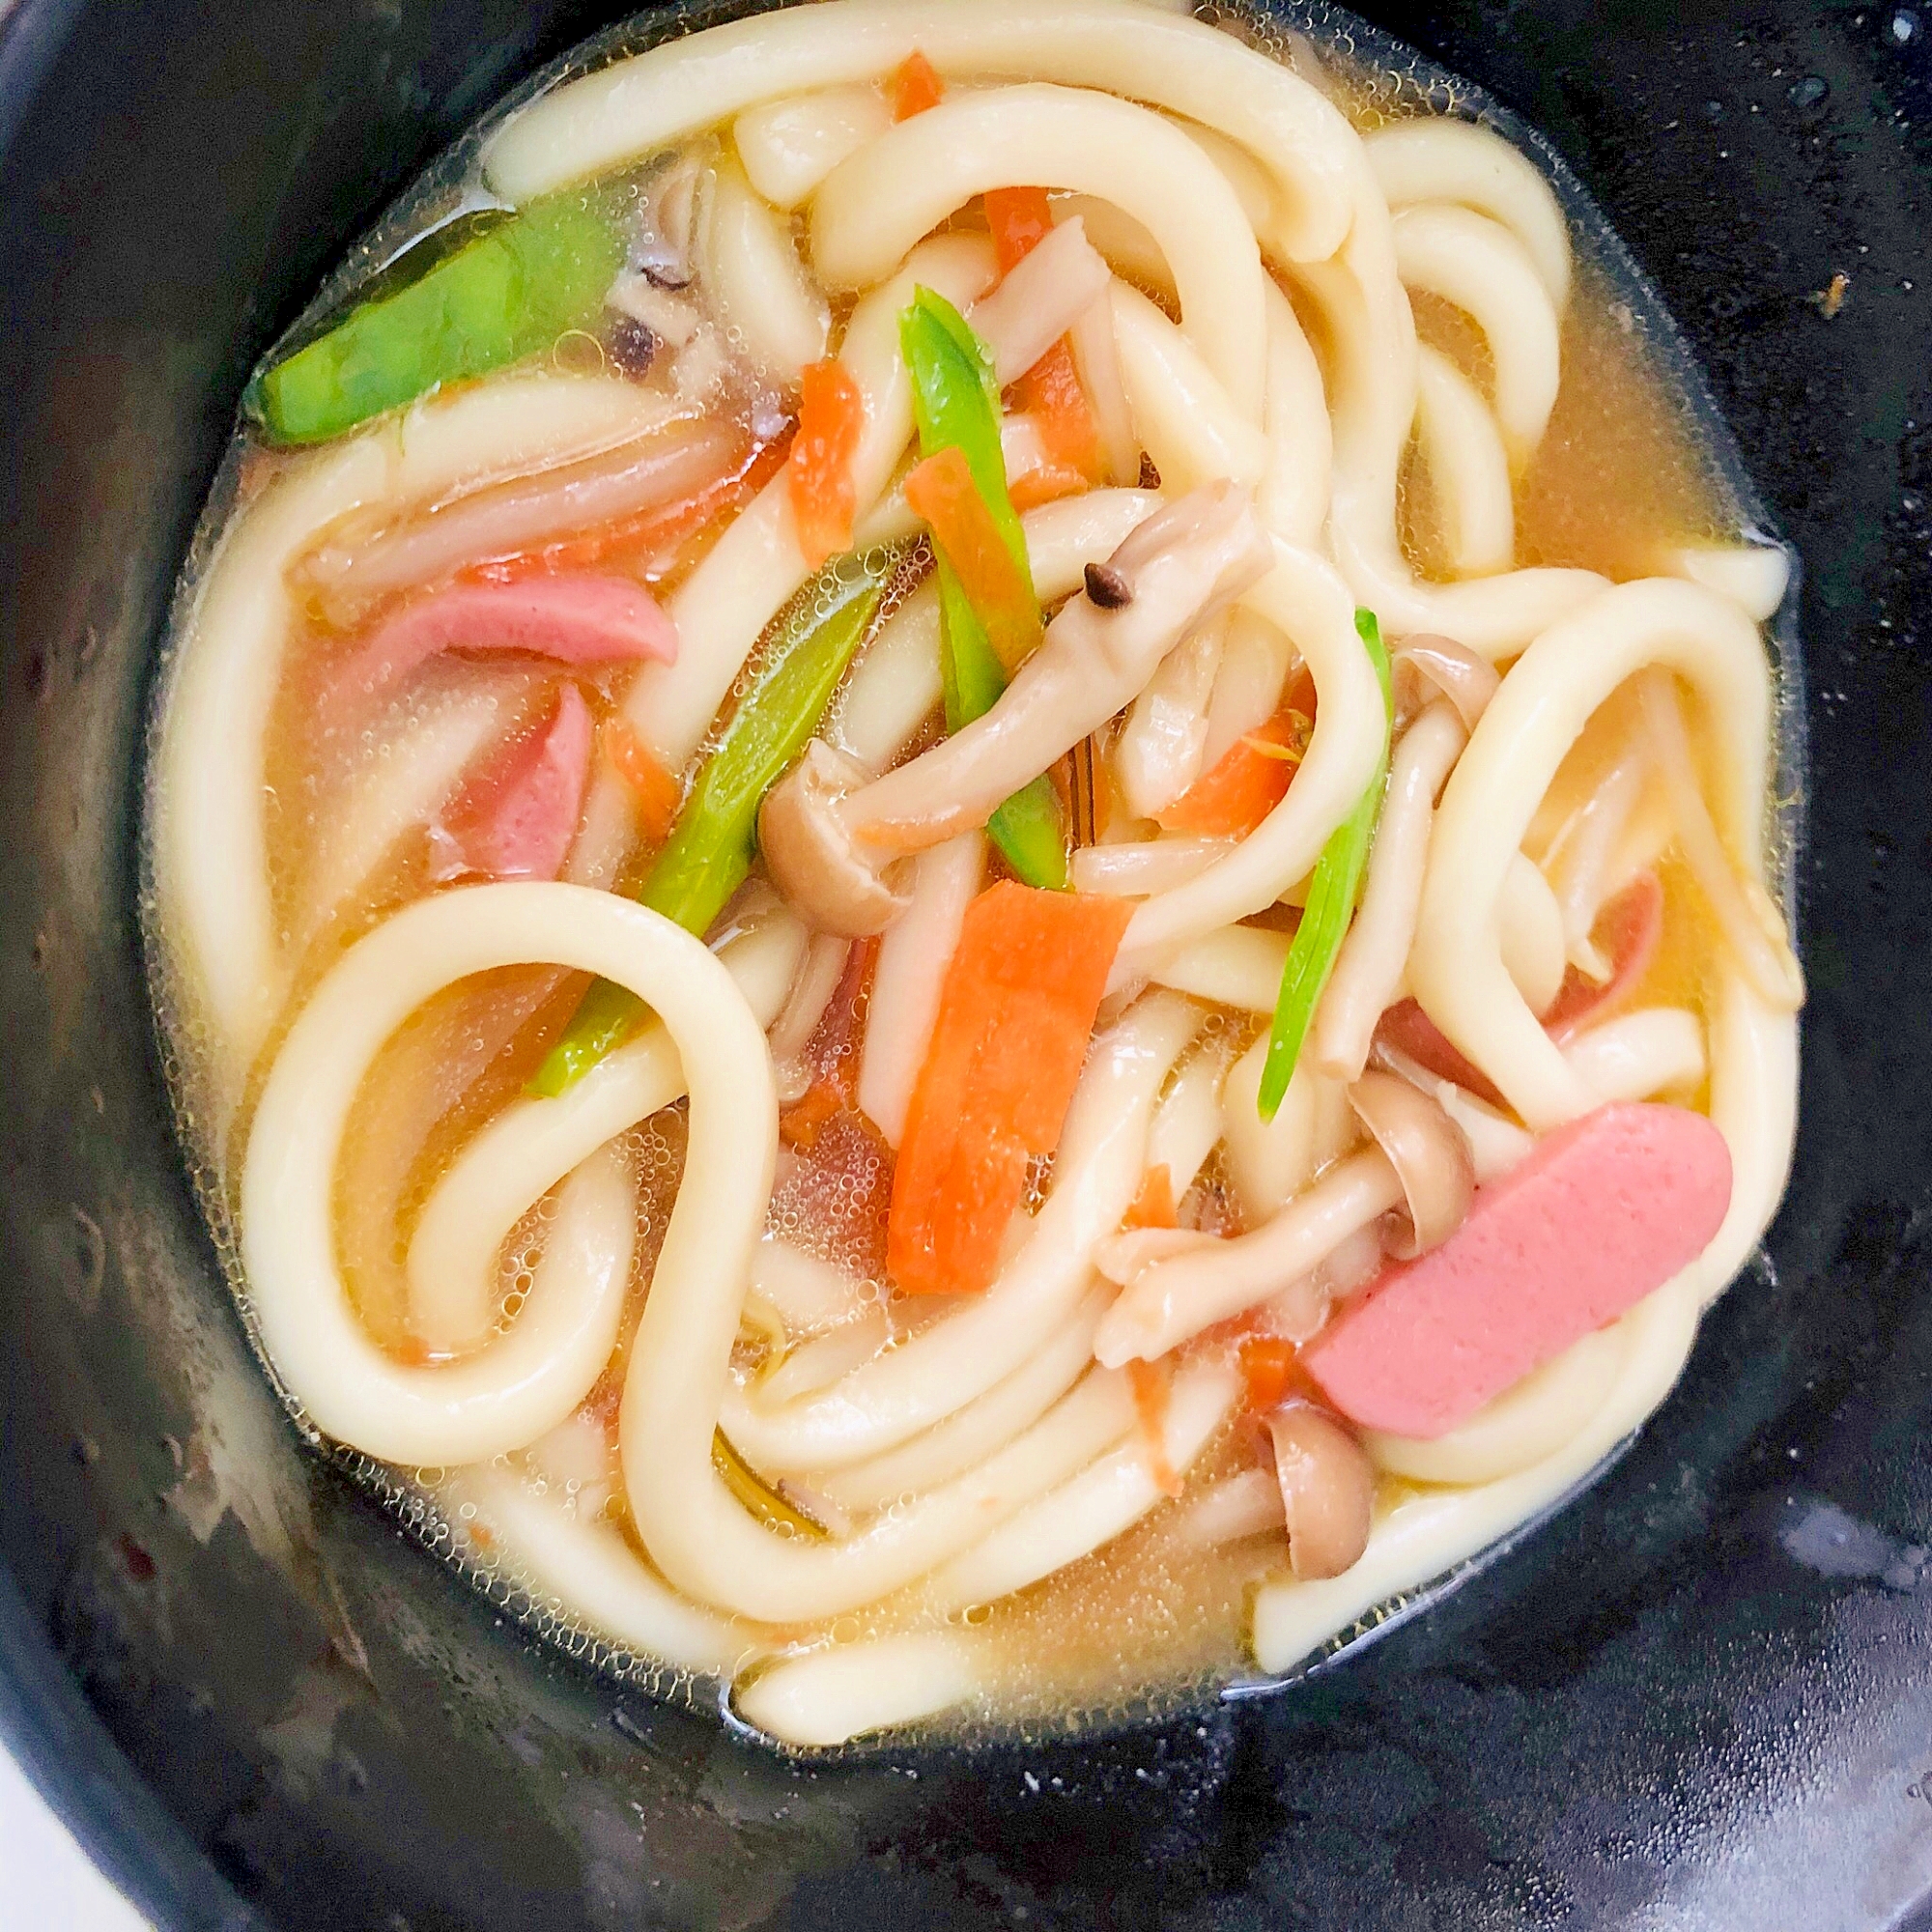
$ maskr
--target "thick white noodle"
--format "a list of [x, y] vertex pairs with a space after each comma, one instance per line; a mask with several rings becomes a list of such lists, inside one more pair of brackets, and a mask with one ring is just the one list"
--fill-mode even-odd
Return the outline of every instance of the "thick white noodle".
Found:
[[996, 1451], [1039, 1419], [1091, 1366], [1093, 1334], [1112, 1293], [1103, 1287], [1091, 1292], [1063, 1328], [1046, 1339], [1029, 1359], [981, 1396], [904, 1444], [850, 1467], [814, 1477], [810, 1487], [841, 1507], [857, 1512], [882, 1508], [946, 1482]]
[[1053, 1187], [1023, 1246], [987, 1291], [808, 1404], [769, 1410], [758, 1406], [753, 1393], [729, 1388], [721, 1401], [724, 1432], [754, 1467], [772, 1474], [844, 1468], [895, 1446], [953, 1412], [1010, 1374], [1069, 1319], [1093, 1281], [1092, 1247], [1120, 1225], [1144, 1174], [1149, 1122], [1165, 1077], [1201, 1024], [1200, 1009], [1168, 993], [1142, 1000], [1092, 1046], [1057, 1153]]
[[1563, 923], [1567, 954], [1571, 962], [1599, 985], [1607, 981], [1613, 967], [1593, 939], [1596, 922], [1612, 890], [1610, 863], [1643, 793], [1650, 763], [1649, 747], [1642, 732], [1636, 732], [1618, 754], [1589, 796], [1565, 824], [1556, 840], [1556, 892]]
[[1257, 495], [1257, 509], [1267, 528], [1286, 543], [1305, 547], [1318, 545], [1327, 513], [1332, 454], [1332, 429], [1320, 365], [1290, 301], [1271, 278], [1264, 291], [1268, 322], [1267, 384], [1263, 421], [1271, 450]]
[[1555, 402], [1560, 375], [1560, 331], [1556, 313], [1525, 250], [1502, 225], [1462, 208], [1432, 205], [1399, 210], [1393, 221], [1397, 266], [1405, 286], [1426, 290], [1464, 310], [1476, 324], [1489, 345], [1494, 371], [1494, 409], [1513, 466], [1520, 469], [1540, 441]]
[[1696, 1014], [1684, 1009], [1649, 1008], [1627, 1012], [1577, 1034], [1566, 1042], [1563, 1055], [1572, 1068], [1601, 1100], [1642, 1100], [1667, 1094], [1685, 1094], [1695, 1090], [1707, 1071], [1703, 1027]]
[[1113, 776], [1127, 810], [1136, 818], [1154, 818], [1192, 784], [1203, 769], [1210, 700], [1223, 648], [1226, 620], [1210, 623], [1169, 652], [1130, 708], [1111, 753]]
[[1148, 961], [1153, 982], [1227, 1007], [1255, 1013], [1272, 1013], [1278, 999], [1289, 945], [1288, 934], [1232, 923]]
[[[515, 1100], [469, 1141], [440, 1176], [418, 1219], [406, 1258], [412, 1328], [429, 1348], [440, 1351], [474, 1347], [494, 1321], [498, 1256], [510, 1232], [550, 1189], [605, 1143], [682, 1096], [686, 1090], [677, 1053], [660, 1023], [649, 1021], [560, 1097]], [[791, 915], [777, 911], [720, 951], [761, 1027], [776, 1018], [806, 952], [806, 931]]]
[[1609, 1392], [1625, 1360], [1631, 1316], [1584, 1337], [1495, 1398], [1472, 1418], [1443, 1435], [1426, 1440], [1366, 1432], [1364, 1444], [1380, 1467], [1415, 1482], [1482, 1484], [1525, 1468], [1555, 1452], [1596, 1412]]
[[[1447, 635], [1493, 659], [1510, 657], [1548, 625], [1605, 587], [1605, 579], [1589, 571], [1561, 568], [1525, 569], [1455, 584], [1429, 584], [1416, 580], [1403, 555], [1395, 524], [1401, 462], [1415, 420], [1418, 351], [1408, 302], [1396, 275], [1392, 217], [1378, 191], [1358, 192], [1350, 237], [1337, 261], [1299, 266], [1295, 278], [1321, 311], [1334, 356], [1328, 391], [1335, 434], [1328, 545], [1358, 601], [1376, 611], [1390, 639], [1424, 632]], [[1538, 287], [1535, 299], [1547, 309], [1548, 299]]]
[[1497, 910], [1499, 950], [1505, 971], [1532, 1012], [1540, 1014], [1548, 1009], [1561, 985], [1567, 961], [1561, 908], [1541, 870], [1520, 850], [1509, 863]]
[[1664, 560], [1664, 569], [1730, 597], [1757, 623], [1769, 622], [1783, 602], [1791, 579], [1791, 556], [1784, 549], [1767, 543], [1743, 546], [1690, 546], [1673, 551]]
[[1435, 509], [1450, 565], [1458, 577], [1478, 577], [1511, 569], [1514, 557], [1515, 522], [1509, 461], [1495, 418], [1478, 389], [1446, 355], [1427, 344], [1419, 345], [1417, 432], [1420, 453], [1430, 474]]
[[924, 724], [940, 703], [943, 688], [941, 665], [942, 624], [936, 579], [927, 579], [885, 620], [847, 682], [824, 734], [830, 744], [873, 772], [883, 770]]
[[1075, 892], [1119, 896], [1137, 896], [1174, 890], [1208, 869], [1235, 848], [1232, 839], [1164, 836], [1151, 840], [1122, 841], [1077, 848], [1072, 854], [1069, 870]]
[[1426, 202], [1456, 202], [1487, 215], [1510, 230], [1529, 258], [1557, 314], [1567, 307], [1572, 273], [1567, 221], [1547, 180], [1524, 155], [1500, 136], [1468, 122], [1444, 116], [1423, 116], [1379, 128], [1363, 139], [1381, 192], [1391, 209]]
[[[1002, 1526], [936, 1573], [927, 1588], [935, 1606], [950, 1611], [991, 1602], [1024, 1588], [1112, 1541], [1164, 1499], [1144, 1443], [1133, 1439], [1009, 1519]], [[1190, 1364], [1176, 1375], [1169, 1396], [1161, 1445], [1169, 1469], [1183, 1476], [1232, 1412], [1241, 1385], [1237, 1372], [1224, 1361]]]
[[782, 388], [795, 388], [801, 368], [824, 355], [830, 325], [829, 305], [800, 260], [787, 225], [760, 199], [736, 164], [726, 159], [716, 166], [702, 212], [697, 247], [698, 276], [721, 320], [760, 374]]
[[776, 208], [792, 211], [808, 199], [833, 168], [891, 128], [893, 114], [878, 85], [855, 84], [766, 102], [739, 114], [732, 129], [733, 144], [753, 188]]
[[838, 1747], [873, 1731], [903, 1725], [967, 1701], [978, 1688], [980, 1644], [971, 1634], [953, 1631], [915, 1631], [862, 1642], [809, 1650], [781, 1658], [761, 1671], [734, 1696], [734, 1709], [746, 1723], [787, 1745], [807, 1748]]
[[1236, 609], [1230, 616], [1214, 691], [1210, 700], [1207, 740], [1204, 747], [1203, 768], [1210, 771], [1241, 736], [1264, 725], [1278, 708], [1289, 669], [1297, 653], [1278, 630], [1251, 611]]
[[776, 1315], [791, 1339], [839, 1325], [853, 1318], [873, 1294], [872, 1289], [840, 1267], [768, 1233], [754, 1253], [748, 1294]]
[[1138, 440], [1153, 460], [1164, 489], [1183, 493], [1227, 476], [1251, 487], [1262, 477], [1270, 454], [1258, 412], [1241, 410], [1189, 337], [1144, 294], [1118, 280], [1111, 291], [1112, 317], [1122, 374]]
[[315, 816], [327, 829], [302, 882], [300, 907], [292, 922], [292, 952], [298, 957], [308, 942], [335, 920], [407, 834], [422, 827], [451, 797], [465, 773], [515, 718], [514, 686], [469, 689], [431, 702], [372, 762], [353, 766], [337, 798], [318, 807]]
[[938, 1012], [942, 986], [970, 904], [984, 878], [986, 837], [977, 829], [927, 850], [916, 861], [910, 903], [887, 931], [880, 945], [867, 1016], [857, 1093], [858, 1105], [895, 1151], [903, 1134], [907, 1111]]
[[491, 185], [514, 204], [649, 153], [782, 94], [875, 79], [919, 50], [943, 74], [1054, 81], [1147, 101], [1213, 128], [1258, 156], [1274, 181], [1278, 228], [1269, 240], [1288, 261], [1323, 261], [1333, 254], [1350, 231], [1352, 198], [1373, 182], [1350, 125], [1324, 97], [1292, 71], [1262, 60], [1205, 22], [1150, 9], [1124, 10], [1111, 0], [994, 0], [937, 12], [922, 0], [832, 0], [808, 14], [759, 16], [668, 44], [556, 90], [509, 121], [485, 150], [484, 172]]
[[[493, 1540], [489, 1554], [495, 1574], [522, 1586], [567, 1624], [583, 1624], [641, 1656], [678, 1668], [734, 1674], [766, 1647], [747, 1626], [699, 1607], [674, 1592], [637, 1556], [613, 1524], [582, 1521], [554, 1497], [539, 1493], [511, 1469], [486, 1464], [458, 1470], [437, 1492], [459, 1535], [473, 1540], [476, 1527], [487, 1529]], [[460, 1516], [465, 1506], [473, 1506], [473, 1519]]]
[[1387, 792], [1374, 840], [1362, 899], [1320, 1005], [1309, 1044], [1314, 1065], [1328, 1076], [1350, 1082], [1363, 1072], [1377, 1022], [1397, 997], [1408, 956], [1425, 872], [1435, 800], [1468, 735], [1453, 705], [1438, 700], [1408, 727], [1395, 748]]
[[958, 95], [904, 122], [833, 171], [813, 199], [810, 223], [812, 259], [822, 279], [833, 288], [866, 288], [886, 275], [911, 246], [982, 190], [1020, 182], [1103, 195], [1138, 218], [1156, 239], [1172, 271], [1180, 298], [1182, 329], [1237, 406], [1258, 420], [1264, 395], [1266, 327], [1263, 274], [1255, 235], [1224, 176], [1179, 128], [1150, 110], [1099, 93], [1034, 83]]
[[1166, 1167], [1173, 1198], [1178, 1202], [1193, 1182], [1222, 1133], [1221, 1093], [1233, 1056], [1233, 1044], [1225, 1036], [1204, 1041], [1179, 1067], [1160, 1104], [1151, 1127], [1148, 1149], [1148, 1168]]
[[264, 1348], [282, 1381], [321, 1431], [365, 1453], [402, 1465], [454, 1465], [487, 1459], [534, 1440], [575, 1409], [603, 1371], [616, 1339], [636, 1235], [633, 1183], [615, 1151], [581, 1166], [559, 1199], [534, 1286], [508, 1332], [469, 1358], [441, 1366], [404, 1367], [375, 1344], [354, 1308], [334, 1256], [333, 1174], [349, 1114], [362, 1078], [383, 1042], [424, 1000], [459, 978], [507, 965], [569, 963], [596, 971], [618, 954], [582, 946], [569, 957], [570, 935], [546, 930], [555, 907], [596, 905], [624, 920], [642, 910], [580, 888], [529, 884], [478, 887], [416, 902], [358, 942], [327, 976], [295, 1023], [274, 1061], [251, 1127], [241, 1184], [242, 1258]]
[[1447, 783], [1438, 807], [1409, 971], [1413, 990], [1432, 1019], [1492, 1082], [1533, 1129], [1547, 1128], [1588, 1110], [1595, 1101], [1513, 985], [1500, 956], [1496, 915], [1507, 873], [1550, 780], [1592, 715], [1626, 678], [1655, 663], [1680, 672], [1699, 695], [1710, 726], [1717, 819], [1733, 858], [1762, 892], [1762, 801], [1770, 768], [1771, 694], [1768, 665], [1757, 630], [1735, 604], [1697, 586], [1667, 580], [1648, 580], [1612, 588], [1541, 636], [1508, 672]]

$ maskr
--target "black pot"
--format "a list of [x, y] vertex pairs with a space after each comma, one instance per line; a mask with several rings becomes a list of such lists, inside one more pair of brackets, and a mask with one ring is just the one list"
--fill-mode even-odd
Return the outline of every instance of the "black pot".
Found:
[[[1838, 0], [1666, 7], [1654, 0], [1462, 0], [1378, 18], [1519, 108], [1567, 154], [1681, 320], [1774, 511], [1804, 553], [1813, 753], [1804, 938], [1811, 984], [1799, 1161], [1770, 1256], [1709, 1318], [1684, 1381], [1620, 1465], [1524, 1546], [1374, 1648], [1280, 1694], [1085, 1743], [796, 1764], [526, 1645], [361, 1494], [299, 1450], [247, 1350], [196, 1217], [170, 1130], [135, 941], [135, 780], [149, 673], [171, 585], [249, 364], [355, 234], [421, 162], [521, 73], [621, 10], [578, 0], [259, 0], [247, 5], [0, 0], [0, 1005], [6, 1043], [0, 1165], [0, 1732], [100, 1860], [160, 1925], [366, 1928], [1184, 1926], [1869, 1928], [1899, 1923], [1932, 1885], [1932, 1299], [1921, 1301], [1932, 1236], [1927, 787], [1932, 724], [1919, 618], [1932, 586], [1931, 13]], [[1811, 298], [1843, 272], [1848, 298], [1833, 319]]]

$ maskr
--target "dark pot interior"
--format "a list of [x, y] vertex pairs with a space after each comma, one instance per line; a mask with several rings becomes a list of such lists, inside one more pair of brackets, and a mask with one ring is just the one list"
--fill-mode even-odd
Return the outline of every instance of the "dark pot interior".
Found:
[[[146, 679], [174, 575], [249, 362], [384, 199], [505, 84], [620, 9], [562, 0], [257, 0], [249, 6], [25, 0], [0, 12], [0, 995], [9, 1063], [0, 1151], [0, 1734], [158, 1924], [299, 1928], [809, 1926], [1868, 1927], [1899, 1923], [1932, 1889], [1932, 1314], [1925, 1151], [1932, 1137], [1925, 784], [1932, 705], [1918, 625], [1932, 581], [1931, 14], [1887, 6], [1539, 0], [1370, 11], [1540, 124], [1602, 202], [1685, 327], [1773, 509], [1804, 554], [1813, 790], [1802, 892], [1810, 984], [1800, 1158], [1764, 1274], [1745, 1280], [1707, 1322], [1686, 1379], [1621, 1465], [1523, 1548], [1370, 1650], [1284, 1694], [1088, 1744], [796, 1765], [526, 1647], [369, 1502], [300, 1452], [243, 1345], [179, 1170], [138, 965], [132, 837]], [[1850, 298], [1832, 321], [1808, 298], [1842, 270]]]

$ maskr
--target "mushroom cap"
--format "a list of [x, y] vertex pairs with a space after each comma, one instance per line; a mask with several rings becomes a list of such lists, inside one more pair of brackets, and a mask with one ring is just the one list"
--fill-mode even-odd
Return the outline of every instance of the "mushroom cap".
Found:
[[1435, 1099], [1394, 1074], [1370, 1071], [1350, 1086], [1349, 1098], [1358, 1118], [1390, 1161], [1403, 1187], [1405, 1207], [1384, 1237], [1384, 1247], [1399, 1260], [1411, 1260], [1447, 1239], [1466, 1217], [1473, 1198], [1475, 1177], [1473, 1157], [1466, 1136]]
[[1361, 1557], [1370, 1534], [1376, 1479], [1372, 1463], [1351, 1432], [1312, 1402], [1295, 1401], [1273, 1412], [1268, 1419], [1289, 1537], [1291, 1569], [1299, 1580], [1315, 1580], [1340, 1576]]
[[813, 929], [853, 939], [881, 932], [904, 910], [908, 897], [886, 882], [883, 858], [870, 856], [852, 834], [838, 807], [845, 794], [866, 784], [867, 774], [855, 762], [814, 738], [791, 772], [766, 796], [758, 816], [759, 842], [770, 875], [782, 895]]
[[1418, 714], [1438, 695], [1454, 706], [1466, 731], [1472, 732], [1500, 683], [1500, 675], [1493, 665], [1463, 643], [1435, 634], [1420, 634], [1405, 639], [1392, 655], [1399, 712]]

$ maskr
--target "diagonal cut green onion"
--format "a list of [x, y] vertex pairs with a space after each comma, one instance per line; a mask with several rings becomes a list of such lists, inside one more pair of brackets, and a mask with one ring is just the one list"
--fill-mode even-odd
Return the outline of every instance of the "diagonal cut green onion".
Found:
[[1355, 613], [1356, 628], [1376, 670], [1383, 700], [1384, 724], [1381, 749], [1373, 778], [1353, 810], [1329, 837], [1317, 863], [1302, 916], [1288, 952], [1258, 1097], [1258, 1110], [1263, 1121], [1272, 1121], [1290, 1085], [1306, 1034], [1330, 978], [1350, 923], [1382, 805], [1388, 772], [1392, 708], [1390, 663], [1374, 611], [1362, 609]]
[[[845, 670], [872, 625], [888, 581], [902, 559], [902, 551], [835, 557], [812, 578], [788, 606], [757, 675], [690, 793], [638, 896], [643, 904], [701, 937], [748, 875], [755, 847], [757, 813], [764, 797], [811, 738]], [[633, 993], [608, 980], [595, 980], [531, 1083], [531, 1094], [552, 1098], [568, 1090], [627, 1037], [644, 1009]]]
[[[989, 355], [961, 314], [939, 295], [922, 286], [900, 319], [901, 350], [911, 377], [922, 456], [951, 445], [959, 447], [1001, 537], [1030, 590], [1032, 579], [1023, 531], [1009, 497], [1000, 439], [1000, 397]], [[946, 721], [949, 731], [956, 731], [993, 708], [1008, 681], [980, 619], [944, 557], [937, 566], [945, 644], [942, 663]], [[1044, 774], [1007, 800], [990, 818], [987, 829], [1017, 876], [1030, 885], [1064, 891], [1068, 884], [1066, 852], [1057, 795]]]

